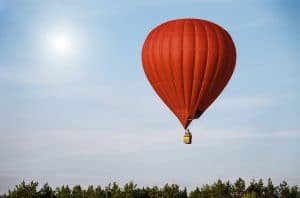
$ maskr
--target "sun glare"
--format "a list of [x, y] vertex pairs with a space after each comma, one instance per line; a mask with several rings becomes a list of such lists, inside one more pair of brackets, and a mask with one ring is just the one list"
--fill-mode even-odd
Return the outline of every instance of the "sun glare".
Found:
[[68, 53], [66, 52], [70, 50], [70, 42], [66, 36], [63, 35], [59, 36], [59, 35], [53, 38], [52, 45], [53, 49], [60, 53]]
[[47, 35], [47, 48], [50, 53], [51, 51], [52, 56], [57, 57], [67, 56], [71, 56], [73, 51], [74, 51], [75, 45], [73, 36], [74, 35], [69, 32], [63, 31], [56, 31], [52, 32], [49, 32]]
[[49, 46], [51, 51], [57, 55], [67, 55], [71, 52], [72, 46], [72, 40], [70, 36], [64, 33], [58, 33], [51, 35], [49, 38]]

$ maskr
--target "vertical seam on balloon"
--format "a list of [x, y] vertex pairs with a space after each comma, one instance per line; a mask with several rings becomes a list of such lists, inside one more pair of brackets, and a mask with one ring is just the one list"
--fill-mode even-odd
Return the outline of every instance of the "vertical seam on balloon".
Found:
[[231, 56], [232, 61], [231, 61], [233, 65], [233, 71], [234, 71], [236, 64], [236, 58], [237, 60], [236, 55], [236, 48], [234, 44], [233, 40], [230, 35], [226, 30], [225, 33], [225, 34], [227, 37], [228, 42], [231, 43], [231, 50], [233, 51], [234, 55], [235, 56]]
[[[169, 65], [171, 73], [172, 81], [175, 91], [177, 104], [179, 101], [178, 91], [176, 87], [174, 75], [172, 63], [171, 57], [172, 51], [172, 32], [169, 36], [169, 48], [168, 52], [169, 52], [168, 56], [169, 60]], [[177, 105], [175, 109], [179, 106]]]
[[[230, 51], [228, 54], [232, 54], [230, 52], [232, 51], [231, 44], [230, 40], [228, 38], [226, 33], [224, 32], [225, 34], [224, 36], [226, 44], [227, 47], [228, 45], [227, 50]], [[228, 65], [232, 65], [229, 63], [232, 61], [230, 61], [232, 58], [232, 56], [229, 56], [226, 60], [226, 64], [223, 65], [226, 65], [226, 68]], [[225, 79], [226, 81], [226, 75], [222, 75], [224, 76], [221, 80], [222, 83]], [[224, 87], [225, 89], [225, 86]]]
[[230, 65], [232, 65], [233, 66], [230, 76], [228, 76], [228, 80], [226, 77], [226, 84], [227, 84], [231, 77], [234, 71], [236, 62], [236, 51], [235, 46], [231, 37], [228, 32], [224, 30], [225, 35], [227, 43], [228, 43], [229, 48], [230, 52], [229, 54], [234, 53], [232, 54], [235, 54], [230, 56], [228, 61], [227, 66]]
[[161, 81], [159, 76], [158, 73], [155, 68], [156, 66], [155, 62], [154, 53], [152, 52], [154, 52], [153, 48], [154, 50], [154, 45], [153, 43], [154, 37], [157, 37], [157, 32], [159, 31], [156, 31], [155, 34], [153, 34], [151, 41], [150, 49], [151, 53], [150, 57], [152, 69], [153, 72], [152, 73], [156, 80], [156, 82], [152, 85], [154, 86], [156, 85], [157, 90], [161, 93], [156, 93], [161, 97], [162, 97], [163, 100], [166, 104], [168, 101], [168, 100], [162, 90], [159, 88], [158, 83]]
[[148, 48], [150, 49], [148, 51], [151, 53], [148, 53], [148, 60], [150, 63], [149, 65], [151, 66], [149, 67], [152, 75], [150, 76], [153, 76], [153, 83], [157, 83], [158, 79], [157, 81], [157, 76], [154, 75], [153, 62], [153, 56], [152, 58], [153, 54], [152, 50], [153, 42], [153, 38], [155, 34], [155, 31], [157, 30], [154, 30], [150, 38], [150, 42], [149, 40], [150, 43]]
[[[217, 54], [217, 59], [215, 63], [216, 67], [215, 65], [214, 72], [212, 73], [214, 73], [211, 81], [208, 88], [207, 89], [206, 95], [207, 96], [203, 97], [208, 99], [205, 99], [205, 103], [209, 102], [211, 100], [210, 95], [211, 97], [211, 89], [214, 88], [214, 87], [216, 83], [216, 79], [218, 75], [219, 71], [218, 70], [221, 64], [220, 63], [220, 56], [219, 58], [220, 50], [220, 40], [219, 35], [217, 30], [216, 32], [216, 27], [217, 26], [213, 25], [213, 30], [217, 38], [217, 44], [216, 48]], [[208, 104], [204, 104], [202, 105], [206, 105]]]
[[[151, 63], [150, 63], [151, 61], [149, 59], [149, 52], [150, 44], [152, 41], [152, 37], [153, 33], [151, 32], [147, 38], [147, 39], [144, 44], [143, 49], [143, 54], [142, 52], [143, 58], [146, 63], [147, 64], [143, 64], [144, 71], [147, 77], [150, 82], [151, 86], [155, 81], [155, 80], [153, 76], [152, 67]], [[146, 53], [145, 55], [144, 53], [145, 51]]]
[[157, 72], [156, 56], [156, 52], [157, 53], [155, 49], [157, 44], [157, 40], [159, 36], [159, 31], [160, 33], [161, 29], [158, 29], [155, 33], [152, 39], [151, 52], [154, 52], [152, 53], [151, 54], [152, 62], [154, 63], [153, 66], [153, 70], [155, 74], [156, 78], [157, 76], [157, 80], [156, 84], [157, 83], [161, 82], [161, 78], [159, 72]]
[[183, 26], [183, 27], [181, 39], [181, 57], [180, 55], [181, 59], [181, 70], [182, 78], [181, 82], [182, 88], [183, 94], [182, 92], [183, 100], [183, 107], [186, 108], [185, 94], [184, 81], [184, 70], [183, 55], [183, 49], [184, 51], [183, 46], [184, 40], [185, 26], [186, 22], [184, 19]]
[[[167, 24], [165, 24], [161, 31], [158, 33], [160, 33], [158, 38], [159, 38], [158, 46], [158, 50], [159, 60], [161, 60], [163, 64], [164, 64], [161, 51], [163, 40], [165, 38], [164, 35], [167, 28]], [[172, 110], [174, 108], [174, 104], [172, 98], [172, 96], [170, 100], [170, 95], [169, 97], [168, 92], [166, 89], [165, 91], [163, 87], [160, 89], [162, 89], [165, 95], [165, 96], [168, 100], [168, 102], [170, 106], [169, 108]], [[166, 81], [161, 81], [161, 83], [164, 83], [168, 85], [169, 89], [170, 89], [169, 83]], [[163, 67], [164, 71], [163, 70], [164, 74], [166, 71], [165, 67], [164, 69]]]
[[[227, 68], [225, 68], [225, 72], [222, 76], [220, 80], [220, 83], [224, 85], [216, 92], [218, 93], [217, 97], [221, 94], [224, 89], [229, 81], [233, 73], [234, 69], [234, 67], [233, 66], [231, 73], [227, 74], [226, 71]], [[229, 35], [229, 37], [228, 36], [229, 34], [224, 30], [222, 32], [225, 44], [224, 44], [226, 48], [227, 54], [231, 54], [232, 51], [233, 49], [235, 53], [234, 45]], [[234, 63], [231, 63], [231, 60], [235, 60], [234, 56], [230, 55], [229, 57], [225, 58], [224, 57], [223, 65], [225, 65], [225, 67], [231, 66]]]
[[[166, 99], [167, 104], [166, 105], [170, 104], [170, 100], [168, 96], [168, 94], [166, 94], [166, 90], [162, 89], [164, 88], [162, 87], [159, 88], [159, 84], [162, 84], [164, 82], [161, 77], [159, 72], [156, 69], [155, 71], [157, 76], [159, 76], [159, 81], [157, 83], [158, 88], [160, 89], [161, 93]], [[158, 30], [156, 34], [157, 38], [155, 39], [157, 39], [157, 43], [155, 44], [158, 46], [154, 46], [158, 48], [158, 53], [157, 51], [158, 58], [157, 56], [158, 60], [160, 57], [160, 43], [161, 45], [160, 39], [160, 35], [166, 27], [165, 25], [164, 27]], [[156, 68], [159, 64], [155, 61], [154, 60], [155, 64], [154, 64]], [[153, 51], [155, 51], [154, 49]], [[157, 61], [159, 62], [161, 61]]]
[[[198, 111], [199, 110], [203, 111], [202, 109], [198, 109], [199, 105], [200, 105], [200, 101], [198, 101], [202, 98], [200, 98], [202, 89], [203, 87], [203, 82], [205, 77], [207, 64], [208, 58], [208, 49], [209, 43], [208, 34], [206, 28], [205, 23], [201, 22], [201, 26], [202, 25], [205, 32], [206, 48], [206, 52], [204, 69], [202, 77], [201, 85], [198, 96], [197, 95], [196, 105], [196, 109], [195, 107], [196, 111]], [[195, 112], [195, 113], [196, 114], [197, 112]]]
[[[201, 99], [202, 103], [201, 105], [202, 107], [204, 111], [207, 107], [206, 104], [210, 94], [209, 92], [209, 88], [210, 88], [212, 81], [213, 83], [213, 78], [217, 68], [217, 62], [219, 57], [217, 56], [216, 55], [217, 59], [213, 58], [211, 63], [214, 63], [209, 65], [211, 66], [209, 67], [212, 67], [212, 72], [209, 79], [207, 79], [207, 85], [205, 87], [204, 92], [203, 90], [202, 101]], [[213, 39], [210, 40], [214, 41], [216, 40], [215, 37], [218, 37], [217, 36], [217, 35], [215, 31], [214, 30], [214, 26], [212, 25], [210, 26], [214, 33], [210, 35], [213, 35], [214, 37]], [[217, 50], [214, 51], [218, 52], [218, 42], [216, 42], [217, 47], [216, 45]]]
[[[192, 100], [193, 98], [192, 105], [193, 105], [192, 108], [193, 108], [192, 112], [192, 116], [193, 118], [196, 110], [197, 112], [197, 105], [196, 107], [198, 98], [199, 97], [200, 89], [198, 89], [197, 88], [197, 84], [195, 85], [193, 89], [194, 89], [192, 93]], [[202, 23], [203, 22], [200, 22], [195, 24], [195, 33], [196, 37], [195, 42], [195, 61], [194, 66], [196, 67], [198, 66], [198, 62], [196, 62], [196, 58], [198, 54], [197, 49], [198, 51], [198, 42], [197, 38], [198, 32], [199, 31], [198, 24], [200, 24], [202, 26], [201, 29], [204, 29]], [[202, 83], [203, 79], [203, 74], [199, 80], [200, 81], [199, 84], [200, 88], [201, 88]], [[201, 64], [199, 69], [202, 69], [202, 65]], [[195, 74], [195, 69], [194, 71], [194, 76]], [[193, 77], [194, 79], [196, 78], [194, 77]]]
[[[227, 51], [230, 51], [230, 43], [229, 43], [227, 38], [226, 37], [225, 31], [222, 28], [221, 34], [222, 32], [222, 39], [223, 37], [222, 41], [224, 42], [224, 50], [227, 54], [231, 54], [231, 53]], [[222, 64], [223, 68], [221, 70], [220, 68], [220, 72], [221, 74], [225, 71], [228, 64], [228, 61], [226, 57], [226, 54], [223, 55]], [[219, 83], [222, 83], [224, 80], [224, 76], [223, 78], [224, 74], [223, 76], [222, 74], [220, 78]], [[222, 91], [225, 87], [224, 85], [223, 89], [221, 89]], [[221, 90], [219, 94], [218, 97], [221, 93]]]
[[188, 112], [189, 110], [188, 114], [192, 113], [190, 111], [190, 109], [192, 101], [193, 97], [192, 99], [194, 87], [195, 70], [196, 65], [195, 64], [195, 60], [197, 53], [196, 43], [197, 41], [196, 31], [196, 27], [194, 23], [194, 21], [192, 21], [194, 33], [194, 43], [193, 41], [194, 47], [193, 62], [193, 70], [192, 74], [193, 74], [192, 80], [191, 91], [190, 90], [191, 95], [189, 103], [189, 107], [187, 108], [189, 108]]

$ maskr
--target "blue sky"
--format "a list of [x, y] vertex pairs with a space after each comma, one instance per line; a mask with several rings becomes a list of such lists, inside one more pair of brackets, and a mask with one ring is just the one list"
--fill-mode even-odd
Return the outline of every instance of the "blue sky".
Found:
[[[1, 0], [0, 5], [0, 116], [0, 192], [6, 191], [22, 180], [36, 180], [41, 183], [48, 182], [55, 187], [64, 184], [99, 184], [103, 185], [116, 180], [121, 184], [131, 180], [141, 185], [162, 185], [166, 183], [176, 183], [190, 188], [220, 179], [234, 181], [239, 176], [247, 180], [271, 177], [275, 183], [285, 180], [294, 185], [300, 185], [300, 124], [299, 120], [300, 106], [298, 102], [300, 98], [299, 59], [300, 45], [299, 38], [300, 30], [298, 9], [300, 5], [295, 1], [258, 1], [209, 0], [163, 1], [154, 0], [108, 1], [76, 1]], [[223, 93], [201, 118], [192, 123], [193, 144], [188, 146], [182, 143], [183, 130], [175, 117], [164, 105], [156, 95], [145, 78], [141, 64], [141, 48], [148, 32], [159, 24], [168, 20], [185, 17], [206, 19], [221, 25], [231, 34], [237, 49], [237, 63], [234, 75]], [[68, 39], [69, 50], [63, 52], [53, 49], [53, 35], [63, 35]]]

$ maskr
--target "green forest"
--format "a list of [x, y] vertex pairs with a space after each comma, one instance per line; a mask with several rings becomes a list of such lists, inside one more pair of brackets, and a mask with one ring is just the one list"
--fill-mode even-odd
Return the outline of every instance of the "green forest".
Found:
[[85, 189], [78, 185], [71, 187], [67, 185], [64, 185], [60, 187], [52, 188], [47, 183], [41, 186], [36, 182], [32, 181], [27, 183], [23, 181], [23, 182], [17, 185], [6, 193], [0, 196], [0, 198], [300, 198], [300, 190], [298, 186], [290, 186], [283, 180], [278, 186], [274, 186], [270, 178], [265, 184], [262, 179], [258, 180], [253, 180], [247, 185], [243, 179], [239, 178], [233, 183], [228, 181], [224, 182], [220, 180], [217, 181], [212, 184], [207, 184], [188, 191], [186, 187], [181, 187], [176, 184], [166, 184], [162, 187], [155, 186], [149, 187], [138, 187], [138, 185], [132, 182], [127, 183], [123, 187], [114, 182], [104, 187], [90, 185]]

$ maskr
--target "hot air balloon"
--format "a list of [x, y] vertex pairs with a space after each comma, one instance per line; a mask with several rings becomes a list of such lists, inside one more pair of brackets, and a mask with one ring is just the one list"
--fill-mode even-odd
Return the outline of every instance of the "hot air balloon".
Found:
[[187, 128], [193, 120], [199, 118], [221, 93], [232, 76], [235, 67], [236, 59], [236, 52], [234, 44], [229, 33], [217, 24], [205, 20], [197, 19], [177, 19], [163, 23], [152, 30], [147, 37], [142, 48], [142, 64], [146, 77], [157, 94], [179, 120], [181, 124], [186, 131], [184, 138], [184, 143], [191, 144], [191, 134]]

